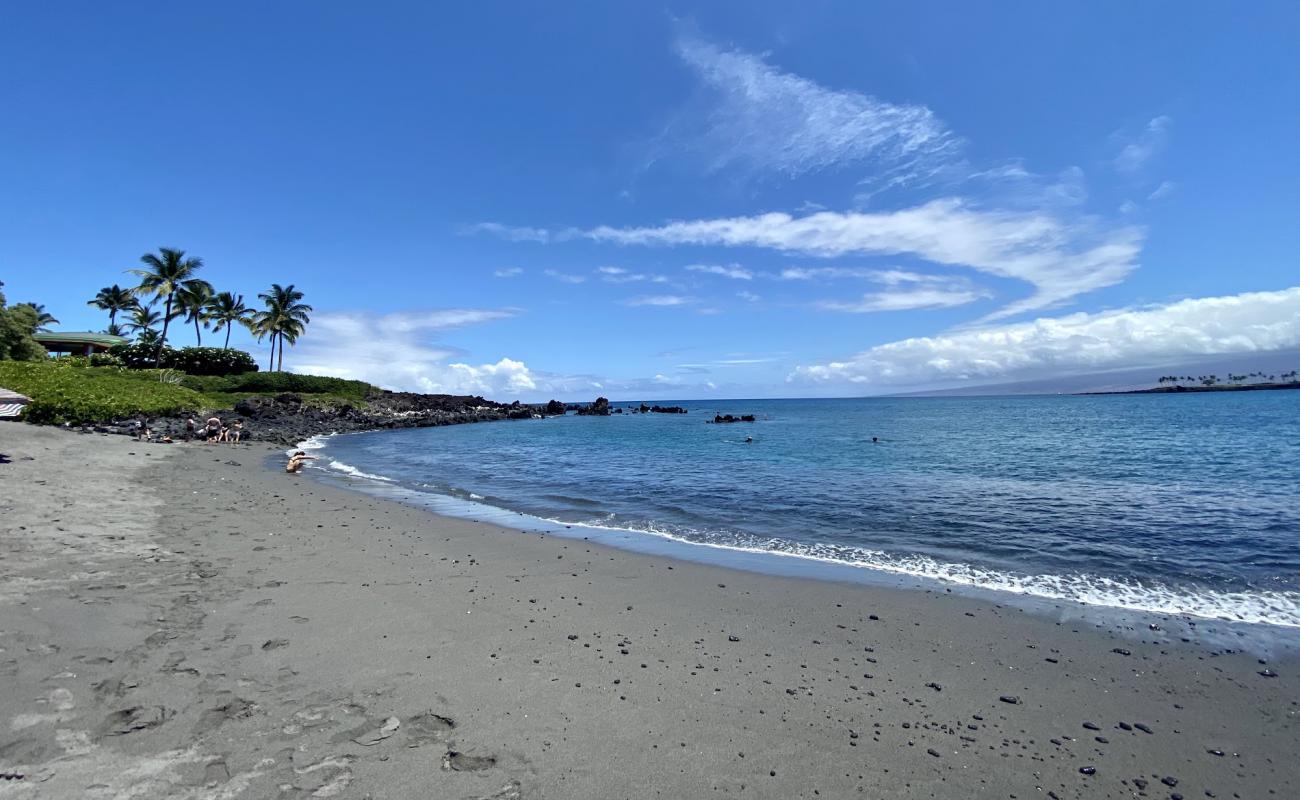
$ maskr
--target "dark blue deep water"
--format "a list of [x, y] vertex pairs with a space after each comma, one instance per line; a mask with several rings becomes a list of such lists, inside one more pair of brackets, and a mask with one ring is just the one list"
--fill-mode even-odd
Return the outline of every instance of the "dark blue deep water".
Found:
[[[351, 435], [328, 438], [317, 466], [355, 475], [359, 472], [415, 491], [448, 494], [559, 522], [629, 530], [717, 546], [778, 552], [1011, 592], [1109, 606], [1300, 627], [1300, 390], [1217, 394], [688, 402], [689, 414], [559, 418]], [[758, 414], [754, 424], [706, 425], [715, 412]]]

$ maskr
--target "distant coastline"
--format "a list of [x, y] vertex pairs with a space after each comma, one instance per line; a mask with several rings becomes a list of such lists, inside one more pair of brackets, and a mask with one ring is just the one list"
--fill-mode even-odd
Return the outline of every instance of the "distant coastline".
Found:
[[1082, 392], [1078, 395], [1110, 395], [1199, 393], [1228, 392], [1274, 390], [1295, 390], [1300, 389], [1300, 382], [1288, 382], [1286, 383], [1235, 384], [1204, 386], [1168, 386], [1143, 389], [1108, 391]]

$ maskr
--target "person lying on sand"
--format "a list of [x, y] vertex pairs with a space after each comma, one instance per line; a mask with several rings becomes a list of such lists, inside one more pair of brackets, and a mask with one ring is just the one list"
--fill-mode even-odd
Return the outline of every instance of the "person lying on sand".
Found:
[[299, 473], [305, 465], [305, 462], [309, 460], [315, 460], [315, 457], [309, 456], [304, 451], [300, 450], [291, 455], [286, 466], [286, 473], [295, 474]]

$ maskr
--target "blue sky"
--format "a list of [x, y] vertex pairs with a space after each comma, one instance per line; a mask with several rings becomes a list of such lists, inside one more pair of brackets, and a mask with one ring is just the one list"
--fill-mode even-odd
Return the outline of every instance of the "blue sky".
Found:
[[317, 310], [311, 328], [286, 361], [293, 369], [365, 378], [393, 388], [482, 393], [501, 399], [858, 395], [1149, 366], [1153, 369], [1212, 356], [1300, 350], [1300, 56], [1300, 6], [1271, 2], [1231, 8], [1169, 3], [967, 4], [758, 3], [382, 4], [48, 4], [13, 5], [0, 26], [0, 278], [11, 301], [41, 301], [70, 329], [101, 329], [107, 320], [84, 301], [158, 245], [179, 247], [205, 259], [204, 278], [250, 298], [272, 282], [297, 284]]

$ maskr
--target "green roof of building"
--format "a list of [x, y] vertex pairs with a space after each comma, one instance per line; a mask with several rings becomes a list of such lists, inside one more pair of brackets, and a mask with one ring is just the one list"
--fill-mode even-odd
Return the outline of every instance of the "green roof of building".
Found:
[[128, 339], [124, 337], [101, 333], [91, 332], [38, 332], [33, 334], [33, 338], [38, 342], [44, 344], [58, 344], [62, 343], [75, 344], [95, 344], [107, 347], [127, 343]]

